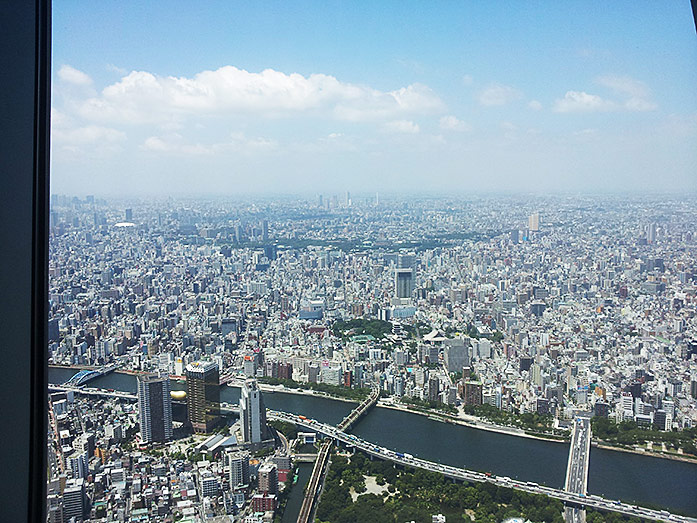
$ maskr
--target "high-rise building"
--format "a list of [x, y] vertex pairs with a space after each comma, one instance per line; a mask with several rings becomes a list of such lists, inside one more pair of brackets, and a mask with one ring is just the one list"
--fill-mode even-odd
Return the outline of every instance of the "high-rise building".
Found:
[[539, 232], [540, 220], [539, 212], [535, 212], [529, 216], [528, 223], [528, 228], [530, 232]]
[[469, 344], [464, 338], [456, 338], [454, 339], [449, 339], [444, 342], [444, 349], [443, 353], [444, 359], [448, 372], [460, 372], [464, 366], [468, 365], [468, 349]]
[[242, 431], [243, 441], [246, 443], [258, 443], [268, 438], [267, 437], [266, 411], [262, 394], [258, 387], [256, 380], [252, 379], [246, 379], [242, 388], [240, 400], [240, 420]]
[[440, 379], [436, 376], [431, 376], [428, 381], [428, 395], [427, 397], [429, 402], [434, 402], [438, 401], [438, 397], [440, 392]]
[[133, 218], [133, 213], [132, 208], [126, 208], [125, 211], [125, 221], [128, 222], [132, 222]]
[[276, 465], [272, 464], [265, 464], [260, 467], [258, 473], [258, 490], [266, 494], [276, 494], [278, 490], [278, 474]]
[[657, 227], [655, 222], [651, 222], [647, 227], [646, 232], [646, 237], [647, 243], [651, 244], [655, 243], [656, 239], [656, 229]]
[[187, 397], [188, 418], [195, 432], [210, 432], [220, 422], [220, 398], [219, 373], [218, 366], [211, 362], [195, 362], [188, 365], [186, 369]]
[[466, 405], [482, 405], [483, 401], [483, 385], [481, 382], [465, 381], [463, 384], [463, 403]]
[[64, 520], [69, 521], [72, 517], [76, 520], [83, 520], [84, 518], [86, 505], [85, 501], [85, 487], [83, 478], [79, 478], [68, 482], [63, 492], [63, 516]]
[[262, 240], [267, 241], [269, 237], [269, 224], [268, 220], [264, 219], [262, 222]]
[[154, 375], [142, 375], [137, 378], [139, 418], [142, 441], [143, 443], [164, 442], [172, 439], [172, 413], [170, 380], [168, 376], [159, 377]]
[[407, 269], [395, 269], [395, 296], [398, 298], [410, 298], [412, 294], [414, 286], [413, 281], [413, 272], [411, 268]]
[[76, 452], [64, 458], [67, 466], [72, 472], [73, 478], [85, 478], [89, 475], [88, 462], [88, 457], [86, 452]]
[[230, 487], [233, 489], [249, 484], [250, 479], [249, 468], [249, 457], [247, 453], [241, 452], [235, 452], [228, 454]]

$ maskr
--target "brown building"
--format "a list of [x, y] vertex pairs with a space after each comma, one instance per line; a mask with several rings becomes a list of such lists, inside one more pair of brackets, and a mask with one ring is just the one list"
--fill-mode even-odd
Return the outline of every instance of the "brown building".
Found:
[[210, 432], [220, 423], [220, 398], [219, 371], [217, 365], [211, 362], [196, 362], [188, 365], [186, 369], [187, 403], [188, 419], [195, 432], [202, 433]]
[[483, 387], [482, 382], [466, 381], [462, 384], [462, 395], [463, 401], [465, 405], [482, 405]]

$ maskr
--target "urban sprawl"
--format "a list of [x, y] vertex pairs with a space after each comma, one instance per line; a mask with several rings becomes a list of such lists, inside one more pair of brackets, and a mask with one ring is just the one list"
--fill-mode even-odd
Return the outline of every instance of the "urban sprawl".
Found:
[[[252, 523], [279, 520], [293, 482], [296, 459], [318, 454], [314, 433], [301, 427], [284, 436], [282, 422], [268, 420], [263, 395], [271, 390], [362, 401], [379, 388], [378, 406], [420, 413], [440, 420], [523, 436], [569, 440], [576, 417], [592, 418], [593, 443], [677, 459], [697, 459], [695, 443], [697, 420], [697, 201], [686, 197], [535, 196], [525, 197], [404, 197], [342, 194], [311, 197], [107, 200], [94, 197], [52, 196], [50, 218], [49, 365], [71, 368], [71, 379], [51, 384], [49, 407], [48, 521], [241, 521]], [[95, 387], [91, 379], [112, 372], [136, 375], [136, 393]], [[221, 387], [241, 387], [239, 406], [220, 402]]]

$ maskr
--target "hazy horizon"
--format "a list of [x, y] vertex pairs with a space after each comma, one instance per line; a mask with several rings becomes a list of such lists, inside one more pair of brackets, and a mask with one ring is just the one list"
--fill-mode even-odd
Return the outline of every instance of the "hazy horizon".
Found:
[[546, 3], [534, 5], [438, 4], [393, 1], [376, 4], [313, 3], [248, 5], [213, 2], [195, 6], [185, 3], [54, 4], [53, 13], [52, 193], [113, 196], [248, 196], [290, 193], [296, 195], [359, 193], [449, 195], [677, 194], [697, 192], [697, 39], [689, 1], [653, 5], [618, 2], [590, 10], [587, 3]]

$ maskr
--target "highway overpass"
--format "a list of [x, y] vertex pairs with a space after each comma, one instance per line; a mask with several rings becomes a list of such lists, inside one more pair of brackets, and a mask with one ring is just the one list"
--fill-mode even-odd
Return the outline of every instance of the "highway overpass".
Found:
[[531, 482], [525, 482], [507, 477], [474, 471], [433, 462], [389, 449], [361, 439], [354, 435], [348, 434], [333, 426], [310, 419], [302, 419], [297, 415], [268, 409], [267, 418], [285, 421], [322, 434], [348, 447], [356, 448], [372, 456], [393, 462], [406, 467], [419, 468], [442, 474], [451, 479], [467, 482], [488, 482], [502, 487], [513, 488], [535, 494], [542, 494], [560, 500], [568, 505], [583, 508], [591, 508], [622, 513], [631, 516], [657, 521], [689, 523], [697, 523], [697, 518], [683, 516], [672, 514], [667, 511], [659, 511], [632, 505], [616, 500], [610, 500], [594, 495], [587, 495], [553, 488]]

